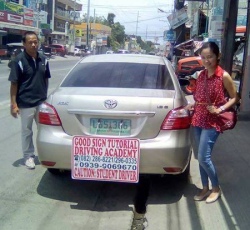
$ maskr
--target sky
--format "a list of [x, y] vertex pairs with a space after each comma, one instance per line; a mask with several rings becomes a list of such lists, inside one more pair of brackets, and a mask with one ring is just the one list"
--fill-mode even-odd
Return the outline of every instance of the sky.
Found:
[[[113, 13], [117, 16], [114, 18], [114, 22], [118, 22], [125, 27], [125, 33], [129, 35], [134, 35], [141, 36], [143, 39], [148, 40], [162, 44], [164, 43], [163, 38], [163, 31], [169, 29], [169, 24], [167, 18], [168, 15], [170, 15], [174, 7], [174, 0], [124, 0], [126, 1], [118, 0], [90, 0], [90, 16], [103, 16], [107, 18], [108, 13]], [[82, 14], [87, 14], [88, 4], [88, 0], [77, 0], [77, 2], [83, 5], [82, 10]], [[160, 12], [158, 9], [159, 9], [165, 12]]]

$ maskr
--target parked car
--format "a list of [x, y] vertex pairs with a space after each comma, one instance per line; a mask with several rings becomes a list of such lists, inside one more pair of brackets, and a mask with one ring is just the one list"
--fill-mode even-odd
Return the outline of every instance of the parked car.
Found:
[[115, 52], [111, 50], [109, 50], [105, 52], [107, 53], [105, 54], [113, 54]]
[[66, 46], [61, 44], [52, 44], [51, 46], [50, 44], [51, 52], [53, 55], [59, 55], [63, 57], [66, 55], [67, 49], [66, 51]]
[[[73, 139], [77, 137], [84, 138], [94, 138], [99, 144], [110, 138], [126, 141], [133, 140], [138, 140], [139, 145], [140, 157], [136, 159], [139, 163], [139, 172], [143, 174], [179, 174], [188, 175], [191, 154], [189, 137], [190, 113], [183, 107], [187, 105], [187, 101], [181, 90], [180, 85], [171, 64], [166, 58], [157, 56], [130, 54], [126, 55], [121, 54], [105, 55], [107, 54], [88, 56], [78, 62], [68, 74], [58, 87], [39, 108], [39, 125], [37, 139], [37, 147], [39, 159], [42, 165], [47, 168], [49, 172], [57, 174], [60, 170], [75, 170], [72, 161], [81, 158], [76, 157], [72, 160]], [[120, 168], [117, 158], [112, 158], [114, 162], [107, 164], [102, 162], [101, 167]], [[98, 160], [111, 160], [99, 156]], [[123, 158], [119, 158], [120, 163]]]
[[52, 54], [51, 47], [43, 45], [42, 45], [39, 50], [39, 52], [41, 52], [45, 55], [47, 59], [50, 59]]
[[183, 77], [191, 75], [198, 71], [203, 70], [204, 68], [203, 64], [202, 66], [202, 61], [200, 56], [193, 56], [191, 57], [183, 58], [178, 61], [176, 74], [180, 77]]
[[119, 54], [129, 54], [129, 51], [125, 49], [120, 49], [116, 52]]
[[9, 60], [8, 63], [8, 67], [11, 68], [12, 61], [13, 61], [16, 56], [24, 50], [24, 48], [23, 43], [19, 42], [21, 43], [8, 43], [7, 46], [7, 56]]
[[74, 56], [80, 56], [82, 51], [80, 51], [82, 50], [78, 48], [74, 48]]

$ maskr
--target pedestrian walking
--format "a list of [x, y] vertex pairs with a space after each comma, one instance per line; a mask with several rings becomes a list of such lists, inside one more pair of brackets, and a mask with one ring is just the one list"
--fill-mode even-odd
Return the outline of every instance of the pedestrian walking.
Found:
[[[211, 158], [212, 151], [215, 143], [220, 133], [222, 132], [220, 127], [216, 122], [216, 116], [225, 110], [233, 106], [237, 103], [237, 93], [231, 76], [219, 66], [219, 59], [220, 57], [219, 48], [215, 42], [207, 42], [201, 47], [200, 52], [202, 63], [205, 68], [204, 70], [198, 73], [195, 90], [193, 95], [195, 103], [187, 106], [186, 108], [193, 111], [191, 126], [192, 144], [195, 154], [197, 154], [202, 185], [203, 187], [199, 193], [193, 197], [195, 201], [200, 201], [206, 199], [206, 203], [211, 203], [217, 200], [221, 195], [221, 190], [216, 170]], [[212, 190], [209, 189], [209, 179], [212, 186]], [[231, 99], [229, 100], [224, 99], [227, 95]]]
[[35, 155], [34, 153], [33, 134], [32, 128], [33, 120], [38, 121], [36, 116], [39, 105], [47, 99], [48, 79], [51, 77], [48, 62], [45, 56], [38, 52], [39, 40], [37, 34], [32, 31], [26, 31], [22, 39], [24, 50], [14, 60], [11, 66], [11, 69], [9, 77], [10, 85], [10, 93], [11, 115], [16, 119], [20, 114], [21, 122], [21, 130], [22, 148], [25, 166], [29, 169], [34, 169], [35, 167], [34, 159]]

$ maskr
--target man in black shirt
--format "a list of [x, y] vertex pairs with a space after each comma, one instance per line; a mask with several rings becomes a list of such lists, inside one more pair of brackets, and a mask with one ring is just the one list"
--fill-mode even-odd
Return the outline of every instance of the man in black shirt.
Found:
[[22, 145], [23, 155], [25, 164], [28, 169], [35, 169], [34, 156], [33, 134], [32, 129], [33, 120], [37, 121], [37, 113], [38, 107], [42, 102], [46, 100], [47, 96], [48, 84], [48, 79], [51, 77], [48, 62], [45, 56], [39, 53], [38, 52], [39, 39], [36, 33], [31, 31], [26, 31], [22, 39], [24, 47], [24, 51], [19, 54], [14, 60], [11, 66], [11, 71], [9, 77], [9, 81], [11, 82], [10, 91], [11, 111], [11, 115], [17, 119], [18, 114], [20, 115], [22, 127], [21, 131]]

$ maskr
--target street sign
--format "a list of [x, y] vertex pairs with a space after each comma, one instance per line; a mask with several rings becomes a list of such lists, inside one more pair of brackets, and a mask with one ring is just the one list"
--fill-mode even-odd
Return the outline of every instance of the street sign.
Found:
[[164, 41], [175, 41], [176, 39], [176, 32], [173, 30], [172, 29], [164, 31], [164, 33], [163, 37]]

